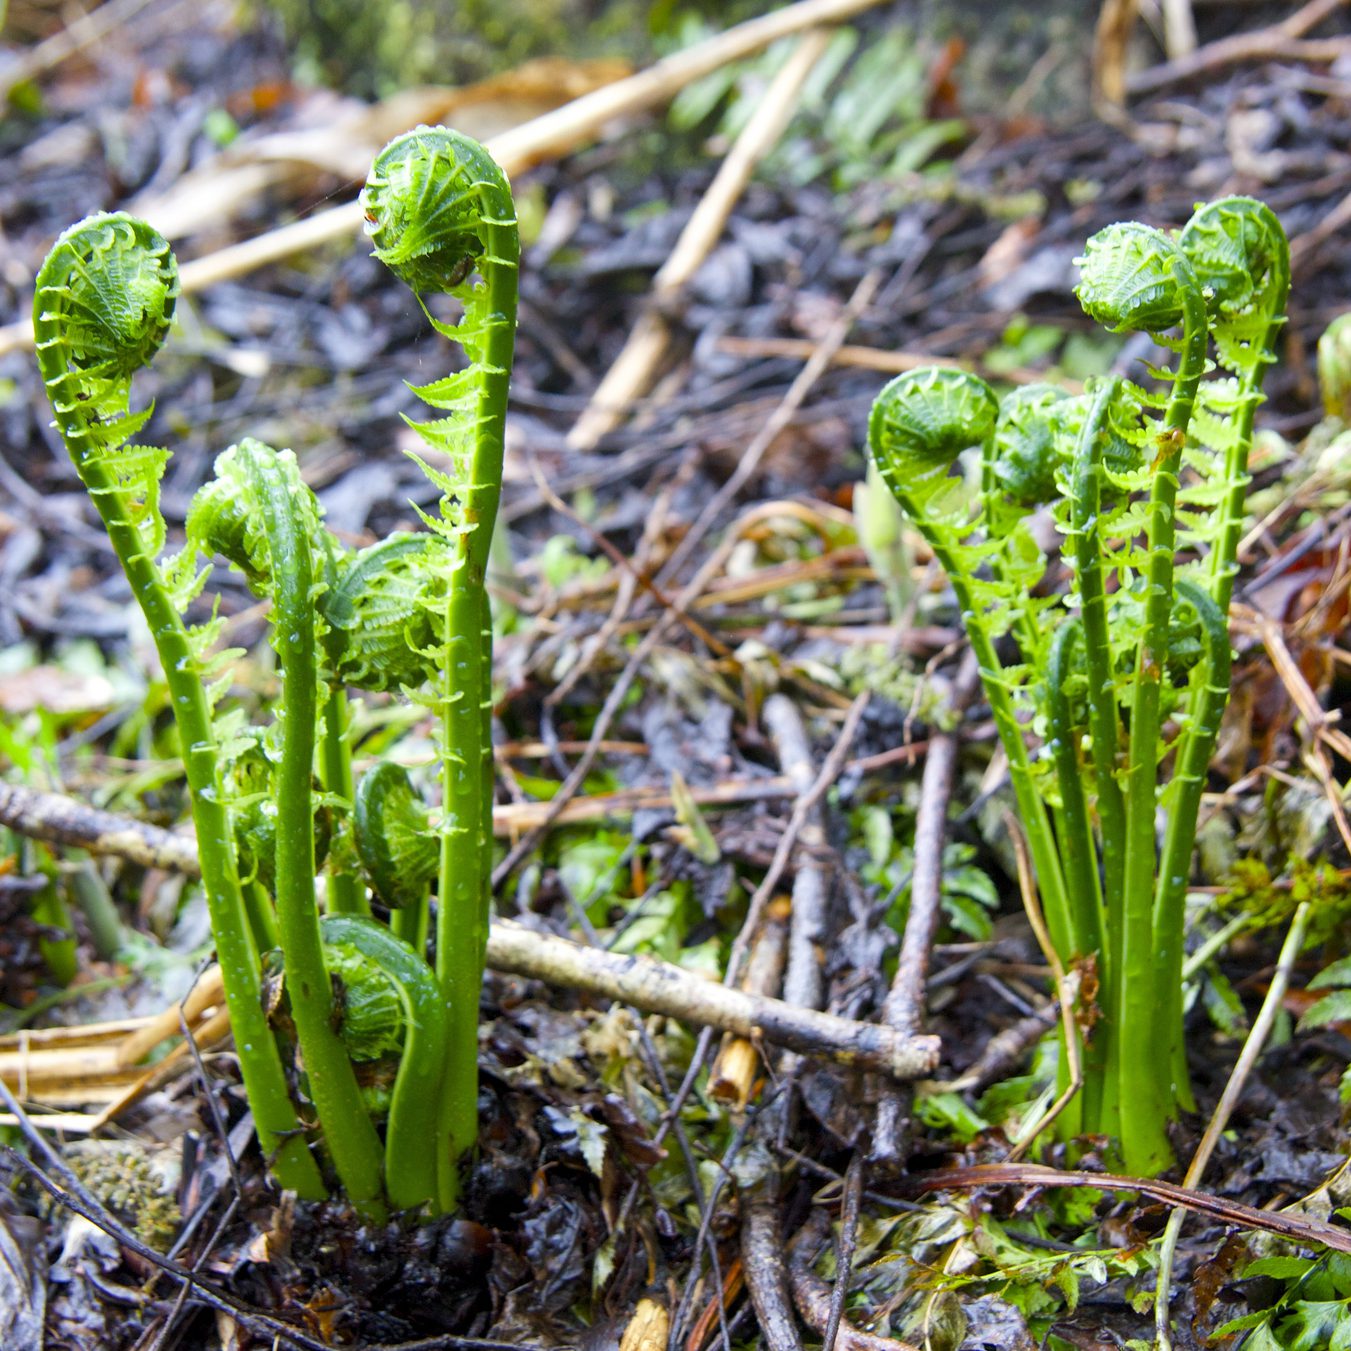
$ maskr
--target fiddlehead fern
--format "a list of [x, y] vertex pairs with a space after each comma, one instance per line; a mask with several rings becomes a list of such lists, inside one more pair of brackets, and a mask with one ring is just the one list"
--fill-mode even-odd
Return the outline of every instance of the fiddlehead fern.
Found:
[[[276, 822], [275, 797], [275, 765], [266, 745], [267, 735], [262, 729], [251, 729], [232, 746], [223, 774], [224, 797], [231, 809], [238, 858], [247, 880], [260, 882], [269, 892], [275, 887]], [[322, 866], [332, 838], [332, 814], [328, 806], [316, 797], [313, 816], [316, 867]]]
[[1050, 385], [1034, 384], [1015, 389], [999, 403], [999, 419], [994, 442], [994, 478], [999, 488], [1019, 507], [1029, 508], [1053, 501], [1057, 495], [1056, 480], [1061, 461], [1058, 424], [1065, 405], [1072, 402], [1064, 391]]
[[437, 870], [439, 852], [426, 807], [414, 788], [406, 769], [392, 762], [384, 762], [367, 772], [358, 784], [355, 807], [355, 843], [372, 888], [381, 901], [393, 910], [401, 910], [422, 904]]
[[[1117, 1030], [1148, 1026], [1155, 1009], [1150, 988], [1153, 963], [1153, 894], [1156, 869], [1155, 814], [1161, 691], [1173, 594], [1179, 465], [1206, 360], [1208, 333], [1204, 292], [1182, 249], [1164, 233], [1132, 223], [1110, 227], [1091, 238], [1080, 262], [1083, 277], [1076, 291], [1087, 313], [1114, 331], [1146, 331], [1176, 347], [1178, 360], [1162, 422], [1155, 437], [1143, 572], [1143, 618], [1132, 683], [1131, 719], [1124, 785], [1125, 813], [1121, 939], [1115, 1014]], [[1164, 1127], [1170, 1108], [1146, 1042], [1117, 1034], [1112, 1043], [1116, 1054], [1122, 1145], [1129, 1168], [1156, 1172], [1172, 1155]], [[1177, 328], [1176, 340], [1164, 335]]]
[[[1180, 982], [1184, 896], [1200, 798], [1227, 694], [1229, 657], [1225, 618], [1242, 510], [1253, 411], [1282, 317], [1290, 271], [1284, 237], [1271, 211], [1250, 199], [1231, 198], [1201, 208], [1177, 238], [1135, 222], [1110, 227], [1087, 241], [1078, 293], [1086, 312], [1115, 332], [1144, 332], [1174, 355], [1148, 387], [1112, 379], [1073, 399], [1036, 387], [1004, 397], [992, 435], [980, 384], [953, 373], [913, 372], [885, 389], [870, 423], [875, 456], [897, 498], [925, 535], [948, 574], [983, 675], [1042, 886], [1052, 937], [1063, 958], [1097, 950], [1103, 1014], [1086, 1054], [1085, 1124], [1118, 1135], [1129, 1171], [1155, 1171], [1171, 1156], [1164, 1124], [1189, 1097], [1181, 1040]], [[1030, 593], [1025, 517], [1049, 501], [1074, 582], [1060, 623], [1045, 623], [1047, 601]], [[1026, 717], [1034, 694], [1046, 730], [1042, 758], [1056, 770], [1054, 788], [1021, 743], [1037, 724]], [[981, 450], [979, 500], [951, 466], [964, 449]], [[1025, 666], [999, 666], [992, 645], [1005, 633], [1018, 640]], [[1099, 879], [1091, 809], [1096, 803], [1103, 860]], [[1159, 808], [1168, 812], [1162, 851], [1155, 846]], [[1173, 778], [1160, 794], [1160, 768], [1172, 753]], [[1090, 799], [1082, 779], [1090, 759], [1096, 792]], [[1219, 376], [1207, 379], [1211, 342]]]
[[339, 569], [336, 585], [320, 599], [323, 615], [336, 632], [337, 677], [345, 684], [370, 692], [420, 687], [437, 673], [437, 634], [443, 626], [446, 582], [437, 569], [440, 541], [433, 535], [395, 534], [357, 554], [345, 567]]
[[1212, 328], [1218, 363], [1234, 380], [1210, 382], [1222, 399], [1217, 413], [1203, 408], [1203, 432], [1221, 461], [1221, 507], [1217, 522], [1204, 532], [1211, 545], [1208, 589], [1222, 613], [1228, 610], [1243, 519], [1253, 421], [1267, 367], [1276, 360], [1274, 344], [1284, 320], [1290, 282], [1289, 246], [1283, 229], [1271, 209], [1252, 198], [1230, 197], [1199, 208], [1182, 232], [1179, 242], [1205, 292], [1213, 318]]
[[[322, 574], [317, 503], [301, 479], [293, 455], [248, 438], [219, 456], [215, 483], [226, 486], [230, 509], [223, 510], [219, 491], [207, 489], [195, 522], [203, 537], [194, 543], [229, 548], [249, 577], [264, 583], [273, 603], [272, 639], [284, 681], [278, 717], [278, 756], [274, 782], [275, 822], [274, 874], [277, 922], [297, 1032], [323, 1134], [347, 1193], [356, 1206], [377, 1214], [380, 1207], [382, 1160], [378, 1138], [366, 1114], [350, 1061], [332, 1026], [332, 992], [325, 964], [314, 893], [315, 861], [313, 770], [320, 702], [316, 600]], [[241, 513], [248, 524], [242, 529], [236, 524]]]
[[1072, 916], [1045, 808], [1037, 789], [1007, 675], [995, 651], [993, 627], [980, 598], [983, 589], [973, 574], [988, 550], [967, 540], [975, 515], [948, 474], [961, 452], [980, 446], [985, 464], [990, 460], [987, 448], [994, 436], [999, 409], [994, 393], [978, 378], [955, 370], [929, 369], [906, 372], [889, 383], [874, 402], [869, 419], [869, 443], [879, 474], [930, 545], [949, 578], [977, 661], [999, 734], [1010, 761], [1010, 775], [1043, 890], [1048, 922], [1059, 951], [1081, 951], [1082, 925]]
[[[402, 1049], [386, 1126], [385, 1186], [392, 1204], [405, 1210], [435, 1199], [438, 1188], [437, 1126], [449, 1028], [447, 1013], [439, 985], [425, 961], [408, 944], [372, 920], [354, 916], [328, 916], [323, 922], [323, 937], [328, 950], [339, 953], [338, 964], [346, 984], [343, 1037], [362, 1054], [387, 1048], [392, 1038], [401, 1038]], [[397, 1032], [389, 1019], [391, 997], [398, 1002], [402, 1018]], [[352, 1027], [358, 1008], [354, 1000], [361, 1002], [360, 1027]]]
[[156, 560], [164, 539], [157, 489], [168, 454], [125, 445], [145, 422], [150, 411], [130, 412], [131, 377], [152, 357], [167, 333], [178, 291], [176, 267], [167, 243], [146, 224], [126, 215], [96, 216], [61, 235], [38, 275], [33, 315], [38, 361], [62, 438], [102, 520], [157, 646], [181, 738], [206, 895], [243, 1075], [262, 1142], [283, 1185], [311, 1198], [324, 1196], [323, 1182], [300, 1134], [278, 1049], [262, 1010], [259, 956], [247, 918], [222, 791], [218, 751], [203, 674], [204, 636], [189, 633], [178, 610], [174, 588]]
[[438, 891], [437, 974], [443, 998], [451, 1010], [450, 1063], [444, 1082], [440, 1128], [443, 1143], [439, 1199], [443, 1209], [452, 1206], [456, 1189], [455, 1160], [476, 1137], [478, 995], [486, 942], [491, 862], [491, 624], [485, 580], [501, 486], [508, 384], [514, 349], [519, 244], [510, 189], [500, 169], [477, 143], [446, 129], [421, 127], [396, 139], [377, 157], [362, 196], [375, 254], [420, 296], [447, 292], [463, 304], [462, 321], [449, 326], [428, 317], [437, 331], [462, 346], [470, 362], [468, 368], [413, 391], [446, 416], [427, 424], [412, 424], [429, 447], [449, 459], [449, 472], [418, 462], [441, 494], [440, 518], [423, 518], [442, 546], [443, 600], [427, 603], [439, 645], [434, 701], [440, 721], [443, 796]]

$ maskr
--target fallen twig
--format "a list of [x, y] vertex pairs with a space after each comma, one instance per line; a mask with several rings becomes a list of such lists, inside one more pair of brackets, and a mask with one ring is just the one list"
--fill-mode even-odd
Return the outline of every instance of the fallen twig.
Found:
[[1351, 1230], [1306, 1217], [1259, 1209], [1166, 1182], [1083, 1170], [1061, 1170], [1033, 1164], [986, 1164], [944, 1170], [905, 1180], [904, 1191], [913, 1194], [994, 1186], [1057, 1187], [1086, 1187], [1102, 1190], [1135, 1192], [1167, 1205], [1179, 1206], [1233, 1225], [1265, 1232], [1302, 1244], [1321, 1244], [1337, 1251], [1351, 1253]]
[[1304, 35], [1345, 5], [1348, 0], [1312, 0], [1280, 22], [1251, 32], [1231, 35], [1198, 48], [1186, 55], [1128, 76], [1125, 83], [1130, 93], [1147, 93], [1230, 65], [1252, 60], [1289, 60], [1330, 63], [1351, 53], [1351, 40], [1340, 38], [1321, 40], [1304, 40]]
[[92, 853], [122, 857], [142, 866], [198, 875], [199, 869], [195, 840], [130, 818], [96, 809], [68, 796], [36, 790], [0, 781], [0, 824], [27, 836], [48, 842], [80, 847]]
[[784, 1247], [783, 1222], [778, 1199], [778, 1168], [768, 1164], [752, 1186], [738, 1192], [741, 1218], [741, 1254], [751, 1300], [766, 1351], [801, 1351], [802, 1345], [790, 1303], [788, 1272], [783, 1259]]
[[[957, 732], [931, 732], [920, 791], [920, 804], [916, 819], [914, 858], [910, 892], [911, 897], [897, 968], [881, 1012], [884, 1023], [907, 1034], [919, 1031], [923, 1022], [930, 957], [941, 914], [941, 882], [947, 818], [959, 747]], [[911, 1095], [885, 1089], [878, 1100], [872, 1147], [872, 1160], [890, 1167], [900, 1167], [905, 1151], [904, 1131], [911, 1107]], [[973, 697], [980, 681], [975, 655], [968, 651], [948, 698], [952, 711], [960, 716]]]
[[807, 1054], [819, 1055], [862, 1069], [876, 1069], [900, 1078], [918, 1077], [933, 1070], [939, 1045], [936, 1037], [903, 1037], [893, 1030], [795, 1006], [690, 975], [674, 965], [645, 957], [616, 955], [536, 932], [509, 921], [494, 921], [488, 940], [488, 965], [495, 970], [517, 974], [627, 1002], [647, 1013], [664, 1014], [752, 1039], [761, 1039]]
[[730, 214], [760, 160], [776, 144], [791, 117], [805, 81], [830, 44], [830, 34], [822, 29], [805, 32], [788, 61], [782, 66], [731, 149], [679, 237], [669, 257], [655, 275], [647, 305], [625, 343], [567, 437], [569, 449], [589, 450], [622, 420], [632, 403], [648, 390], [669, 344], [671, 330], [663, 310], [671, 305], [697, 271], [720, 236]]

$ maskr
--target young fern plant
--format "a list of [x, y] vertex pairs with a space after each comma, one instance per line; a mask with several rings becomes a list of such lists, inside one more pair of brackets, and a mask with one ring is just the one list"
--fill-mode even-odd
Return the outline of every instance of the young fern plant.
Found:
[[428, 423], [409, 422], [441, 464], [413, 456], [440, 493], [440, 516], [422, 516], [438, 547], [433, 556], [438, 585], [425, 591], [418, 604], [434, 641], [425, 650], [440, 740], [442, 804], [437, 894], [436, 973], [451, 1023], [438, 1122], [450, 1148], [440, 1161], [440, 1199], [446, 1208], [454, 1201], [457, 1158], [473, 1145], [477, 1132], [478, 1002], [484, 967], [491, 891], [493, 774], [491, 729], [492, 626], [486, 578], [502, 480], [508, 387], [515, 342], [519, 245], [514, 205], [506, 177], [481, 145], [448, 129], [420, 127], [393, 140], [374, 162], [362, 198], [375, 255], [419, 297], [447, 293], [462, 305], [462, 318], [452, 325], [427, 316], [436, 331], [461, 346], [469, 362], [464, 369], [413, 392], [446, 415]]
[[326, 1194], [320, 1172], [303, 1139], [278, 1046], [262, 1009], [259, 950], [243, 898], [224, 790], [210, 679], [218, 666], [210, 654], [219, 625], [189, 626], [180, 613], [195, 591], [195, 580], [158, 562], [166, 536], [159, 506], [159, 483], [169, 456], [165, 450], [128, 445], [153, 410], [130, 410], [131, 377], [152, 359], [167, 335], [179, 290], [176, 262], [166, 242], [145, 223], [124, 214], [94, 216], [62, 234], [38, 274], [33, 311], [37, 359], [61, 436], [101, 518], [157, 647], [180, 736], [207, 901], [244, 1080], [263, 1148], [271, 1157], [278, 1182], [308, 1198]]
[[[877, 468], [947, 573], [980, 667], [1036, 872], [1052, 940], [1062, 961], [1095, 963], [1100, 995], [1086, 1035], [1084, 1091], [1066, 1126], [1116, 1137], [1128, 1169], [1155, 1173], [1172, 1160], [1166, 1125], [1190, 1099], [1182, 1037], [1182, 964], [1186, 889], [1202, 792], [1228, 693], [1230, 662], [1227, 616], [1241, 528], [1254, 414], [1284, 312], [1290, 274], [1286, 238], [1270, 209], [1248, 198], [1228, 198], [1201, 208], [1177, 237], [1132, 222], [1107, 228], [1087, 242], [1077, 294], [1087, 313], [1115, 332], [1146, 332], [1174, 356], [1171, 365], [1152, 369], [1150, 387], [1107, 379], [1074, 399], [1036, 386], [998, 399], [982, 380], [952, 371], [911, 371], [891, 382], [874, 404], [868, 436]], [[1035, 596], [1044, 569], [1027, 521], [1041, 507], [1051, 512], [1064, 541], [1067, 595]], [[979, 485], [970, 487], [954, 467], [967, 450], [979, 454]]]
[[[418, 429], [446, 467], [420, 461], [443, 498], [426, 534], [397, 535], [353, 555], [330, 533], [292, 455], [248, 439], [224, 452], [189, 510], [185, 549], [167, 559], [158, 487], [169, 452], [128, 444], [152, 410], [130, 411], [131, 380], [167, 336], [178, 292], [176, 265], [165, 240], [130, 215], [96, 216], [62, 235], [40, 273], [34, 310], [39, 363], [62, 437], [102, 519], [159, 651], [179, 732], [207, 898], [247, 1095], [278, 1183], [310, 1199], [325, 1197], [332, 1177], [361, 1212], [378, 1219], [389, 1207], [448, 1212], [458, 1200], [458, 1161], [476, 1138], [477, 1014], [487, 933], [491, 847], [491, 621], [484, 578], [501, 483], [506, 397], [514, 336], [518, 245], [510, 193], [502, 174], [478, 144], [450, 132], [422, 128], [394, 142], [379, 158], [364, 194], [377, 253], [421, 295], [444, 290], [464, 305], [461, 323], [433, 325], [462, 345], [471, 361], [464, 370], [417, 392], [448, 415]], [[217, 556], [241, 572], [254, 595], [268, 601], [281, 690], [270, 724], [248, 727], [243, 710], [218, 708], [232, 654], [215, 650], [221, 624], [187, 622]], [[348, 690], [402, 692], [431, 706], [440, 726], [441, 817], [432, 819], [402, 767], [379, 763], [354, 783]], [[297, 1080], [286, 1039], [264, 1011], [264, 966], [278, 966], [303, 1069]], [[438, 888], [435, 970], [426, 957], [431, 882]]]

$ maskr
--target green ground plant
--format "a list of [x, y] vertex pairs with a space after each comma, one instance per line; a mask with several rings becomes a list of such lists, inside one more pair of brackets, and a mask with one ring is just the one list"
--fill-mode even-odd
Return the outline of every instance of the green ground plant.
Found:
[[[1098, 998], [1083, 1020], [1084, 1087], [1067, 1119], [1069, 1128], [1112, 1135], [1131, 1171], [1153, 1174], [1172, 1159], [1166, 1124], [1191, 1101], [1182, 1031], [1184, 905], [1201, 797], [1230, 685], [1227, 617], [1242, 526], [1254, 413], [1284, 314], [1290, 276], [1287, 240], [1272, 211], [1256, 200], [1232, 197], [1201, 207], [1176, 236], [1134, 222], [1107, 227], [1086, 244], [1077, 294], [1087, 314], [1115, 333], [1148, 333], [1173, 359], [1151, 369], [1148, 385], [1103, 378], [1076, 398], [1048, 385], [1016, 389], [1001, 399], [977, 377], [946, 368], [910, 371], [888, 384], [871, 411], [870, 440], [875, 466], [949, 577], [1008, 761], [1017, 814], [1026, 835], [1053, 944], [1062, 960], [1097, 976]], [[1070, 583], [1064, 594], [1043, 588], [1047, 561], [1031, 529], [1043, 509], [1053, 514]], [[969, 481], [953, 468], [968, 449], [978, 452], [979, 471]]]
[[[443, 129], [420, 128], [396, 139], [376, 159], [363, 196], [374, 253], [420, 297], [446, 292], [464, 307], [460, 323], [429, 322], [467, 353], [465, 369], [414, 391], [442, 415], [415, 427], [438, 462], [418, 461], [441, 494], [439, 515], [424, 514], [425, 533], [397, 535], [353, 554], [329, 530], [292, 454], [247, 438], [224, 452], [190, 508], [183, 551], [168, 558], [158, 489], [170, 452], [131, 444], [152, 410], [131, 410], [131, 381], [166, 339], [178, 295], [177, 266], [166, 242], [145, 223], [125, 214], [92, 216], [59, 238], [38, 277], [34, 314], [38, 361], [61, 434], [148, 623], [167, 680], [190, 797], [208, 906], [246, 1090], [277, 1181], [308, 1199], [327, 1196], [334, 1176], [353, 1204], [370, 1215], [421, 1207], [443, 1214], [457, 1203], [457, 1162], [476, 1138], [478, 1000], [486, 945], [491, 855], [491, 620], [484, 580], [500, 492], [507, 391], [514, 341], [518, 247], [511, 193], [502, 173], [478, 143]], [[240, 571], [255, 595], [268, 601], [281, 691], [271, 721], [254, 727], [226, 697], [233, 653], [218, 650], [221, 620], [201, 599], [216, 556]], [[429, 707], [438, 723], [441, 808], [433, 818], [403, 768], [381, 763], [354, 783], [348, 691], [398, 692]], [[293, 1094], [290, 1049], [263, 1007], [264, 955], [278, 950], [308, 1107]], [[357, 1067], [384, 1060], [394, 1077], [389, 1094], [372, 1094]], [[427, 959], [432, 878], [438, 898], [433, 967]], [[315, 901], [322, 873], [327, 915]]]

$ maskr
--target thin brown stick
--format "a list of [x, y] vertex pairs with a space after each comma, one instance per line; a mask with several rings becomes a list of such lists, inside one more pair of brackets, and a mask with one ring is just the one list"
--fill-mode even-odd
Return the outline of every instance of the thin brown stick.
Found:
[[[941, 916], [941, 882], [947, 818], [959, 750], [958, 733], [935, 731], [930, 736], [920, 790], [920, 803], [916, 821], [910, 904], [895, 975], [882, 1008], [882, 1021], [907, 1035], [919, 1031], [923, 1025], [930, 957]], [[913, 1095], [884, 1089], [878, 1099], [871, 1154], [874, 1161], [888, 1167], [900, 1167], [906, 1150], [905, 1136]], [[973, 697], [979, 682], [979, 670], [973, 653], [967, 652], [954, 685], [946, 692], [952, 710], [959, 716]]]
[[1302, 40], [1304, 35], [1344, 6], [1349, 0], [1312, 0], [1279, 23], [1246, 33], [1235, 34], [1208, 44], [1182, 57], [1128, 76], [1125, 87], [1133, 94], [1152, 92], [1171, 84], [1213, 72], [1226, 66], [1253, 60], [1293, 60], [1330, 63], [1351, 52], [1351, 42], [1345, 39]]
[[839, 318], [831, 325], [782, 399], [744, 451], [735, 470], [712, 497], [664, 565], [658, 581], [666, 580], [676, 575], [720, 515], [755, 472], [768, 448], [789, 425], [808, 394], [829, 366], [857, 319], [866, 309], [882, 280], [881, 272], [873, 269], [860, 280]]
[[830, 43], [830, 32], [813, 29], [805, 33], [764, 94], [681, 233], [669, 257], [656, 274], [646, 308], [566, 439], [571, 450], [589, 450], [622, 421], [633, 402], [648, 391], [669, 346], [671, 330], [664, 313], [698, 270], [722, 234], [731, 211], [750, 180], [756, 165], [777, 143], [795, 110], [803, 85]]
[[827, 918], [831, 875], [824, 815], [810, 740], [797, 705], [784, 694], [774, 694], [766, 702], [761, 717], [775, 744], [781, 768], [802, 798], [812, 797], [812, 804], [805, 812], [799, 837], [801, 857], [794, 876], [786, 974], [783, 985], [783, 997], [789, 1002], [811, 1008], [822, 1008], [824, 993], [822, 963], [827, 935]]
[[788, 1273], [784, 1259], [783, 1221], [778, 1200], [778, 1168], [771, 1165], [752, 1187], [740, 1191], [741, 1251], [748, 1288], [766, 1351], [802, 1351], [802, 1342], [792, 1313]]
[[837, 739], [810, 788], [797, 797], [788, 823], [779, 841], [769, 868], [748, 904], [746, 917], [729, 953], [723, 984], [730, 984], [738, 980], [751, 936], [760, 922], [764, 910], [787, 866], [800, 834], [818, 803], [841, 773], [870, 696], [867, 691], [853, 701]]
[[1014, 1163], [980, 1165], [944, 1170], [907, 1180], [905, 1189], [912, 1193], [966, 1190], [990, 1186], [1053, 1187], [1080, 1187], [1138, 1193], [1167, 1205], [1181, 1206], [1196, 1213], [1205, 1214], [1222, 1222], [1275, 1235], [1305, 1245], [1320, 1244], [1337, 1251], [1351, 1253], [1351, 1230], [1309, 1217], [1281, 1212], [1267, 1211], [1161, 1181], [1083, 1170], [1060, 1170], [1039, 1165]]
[[[882, 1010], [883, 1020], [899, 1030], [918, 1031], [924, 1021], [925, 991], [932, 947], [941, 917], [942, 864], [947, 835], [947, 815], [952, 792], [960, 743], [958, 733], [934, 730], [930, 737], [920, 789], [920, 802], [916, 818], [911, 897], [896, 973]], [[979, 670], [973, 653], [967, 652], [952, 688], [944, 690], [951, 713], [960, 718], [979, 685]]]
[[831, 1293], [828, 1320], [822, 1338], [822, 1351], [835, 1351], [843, 1323], [844, 1307], [852, 1274], [864, 1180], [864, 1165], [862, 1155], [856, 1151], [851, 1157], [845, 1177], [841, 1208], [840, 1229], [837, 1242], [835, 1283]]

